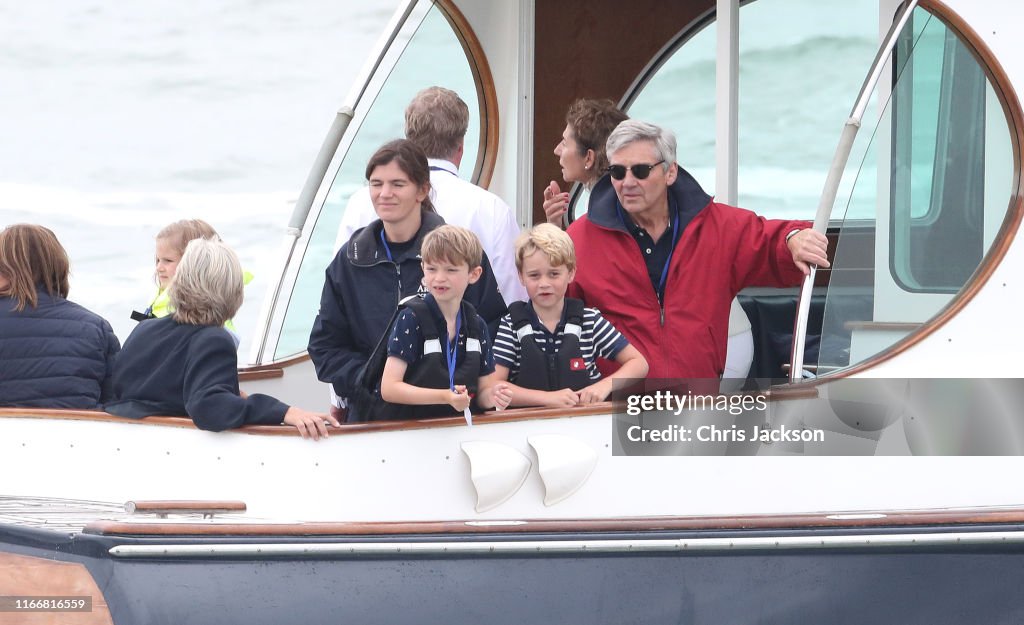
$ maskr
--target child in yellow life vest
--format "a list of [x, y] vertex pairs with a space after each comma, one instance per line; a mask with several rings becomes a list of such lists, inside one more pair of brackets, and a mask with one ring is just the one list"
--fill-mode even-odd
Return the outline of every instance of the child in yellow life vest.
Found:
[[[203, 220], [193, 219], [176, 221], [160, 230], [155, 239], [155, 277], [157, 284], [157, 292], [144, 312], [133, 311], [131, 318], [139, 322], [145, 319], [165, 317], [172, 313], [167, 288], [175, 274], [179, 262], [188, 243], [192, 240], [201, 238], [219, 241], [220, 237], [213, 227]], [[223, 324], [231, 333], [238, 345], [238, 339], [234, 325], [230, 319]], [[254, 278], [250, 272], [244, 270], [243, 275], [244, 284], [248, 284]]]

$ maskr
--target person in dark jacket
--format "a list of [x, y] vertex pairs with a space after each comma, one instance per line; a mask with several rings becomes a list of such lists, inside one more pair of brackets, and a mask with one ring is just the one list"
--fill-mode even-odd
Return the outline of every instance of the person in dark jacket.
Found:
[[244, 286], [241, 267], [235, 253], [225, 243], [196, 238], [188, 244], [169, 287], [170, 304], [174, 311], [170, 316], [141, 322], [127, 339], [114, 367], [114, 390], [118, 399], [105, 407], [112, 414], [133, 418], [155, 415], [188, 415], [201, 430], [220, 431], [249, 424], [292, 425], [306, 438], [327, 437], [325, 419], [334, 425], [340, 425], [331, 417], [288, 406], [272, 397], [260, 394], [241, 396], [238, 384], [236, 347], [223, 322], [235, 315], [242, 302]]
[[98, 409], [103, 401], [111, 399], [111, 375], [114, 358], [121, 347], [107, 320], [68, 300], [70, 263], [66, 252], [52, 231], [39, 225], [17, 224], [0, 230], [0, 375], [0, 406], [81, 409]]
[[[319, 311], [312, 328], [308, 349], [319, 379], [331, 384], [340, 406], [355, 388], [358, 375], [377, 343], [388, 328], [388, 323], [402, 298], [423, 292], [420, 248], [424, 235], [445, 223], [434, 211], [429, 196], [431, 190], [428, 163], [423, 151], [409, 140], [396, 140], [382, 146], [371, 158], [366, 169], [372, 203], [379, 219], [359, 230], [341, 248], [327, 269]], [[465, 298], [488, 324], [492, 334], [506, 309], [488, 260], [484, 255], [481, 278], [467, 289]], [[349, 405], [348, 422], [373, 417], [356, 415]]]

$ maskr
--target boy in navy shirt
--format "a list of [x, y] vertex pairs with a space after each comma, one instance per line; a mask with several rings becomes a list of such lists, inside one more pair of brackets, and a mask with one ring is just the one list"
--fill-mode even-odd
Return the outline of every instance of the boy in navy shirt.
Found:
[[[613, 378], [631, 379], [644, 378], [649, 370], [645, 358], [594, 308], [585, 308], [582, 301], [564, 297], [575, 274], [576, 261], [573, 242], [565, 232], [550, 224], [540, 224], [517, 239], [515, 259], [520, 278], [530, 297], [530, 302], [516, 302], [509, 307], [510, 313], [502, 318], [494, 345], [496, 376], [502, 380], [511, 380], [512, 405], [564, 407], [589, 404], [603, 401], [611, 394]], [[595, 362], [598, 357], [616, 361], [622, 366], [613, 374], [602, 379]]]
[[475, 406], [483, 409], [507, 407], [511, 398], [511, 386], [494, 375], [494, 365], [486, 323], [463, 297], [468, 286], [479, 279], [482, 271], [482, 247], [475, 234], [463, 228], [445, 224], [427, 234], [421, 247], [424, 286], [428, 292], [424, 298], [407, 302], [388, 338], [387, 358], [380, 386], [381, 398], [390, 403], [399, 415], [387, 414], [384, 418], [427, 418], [462, 414], [475, 399]]

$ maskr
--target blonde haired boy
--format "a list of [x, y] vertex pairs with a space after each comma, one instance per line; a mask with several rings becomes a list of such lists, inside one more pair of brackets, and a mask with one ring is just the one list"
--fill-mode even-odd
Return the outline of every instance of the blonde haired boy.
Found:
[[[537, 225], [517, 239], [515, 259], [520, 278], [530, 297], [530, 302], [516, 302], [510, 306], [510, 313], [502, 318], [494, 345], [494, 356], [497, 379], [511, 381], [511, 405], [564, 407], [603, 402], [610, 395], [614, 378], [633, 379], [646, 377], [648, 369], [647, 360], [594, 308], [585, 308], [582, 301], [564, 297], [575, 274], [576, 260], [573, 242], [565, 232], [550, 224]], [[621, 366], [613, 375], [602, 379], [595, 363], [598, 357], [617, 361]]]

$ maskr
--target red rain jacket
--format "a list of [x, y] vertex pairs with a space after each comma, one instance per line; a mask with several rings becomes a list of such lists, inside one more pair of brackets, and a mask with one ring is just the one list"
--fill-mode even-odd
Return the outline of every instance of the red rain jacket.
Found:
[[648, 378], [720, 378], [724, 368], [731, 301], [741, 289], [750, 286], [791, 286], [799, 284], [803, 273], [794, 265], [784, 237], [792, 230], [812, 227], [809, 222], [765, 219], [743, 209], [715, 202], [684, 169], [679, 168], [677, 179], [669, 189], [670, 202], [678, 207], [682, 232], [672, 257], [666, 283], [664, 317], [639, 247], [622, 222], [618, 200], [608, 176], [601, 179], [591, 193], [588, 215], [574, 222], [567, 230], [576, 247], [577, 272], [568, 294], [584, 300], [587, 306], [596, 307], [645, 356], [650, 366]]

